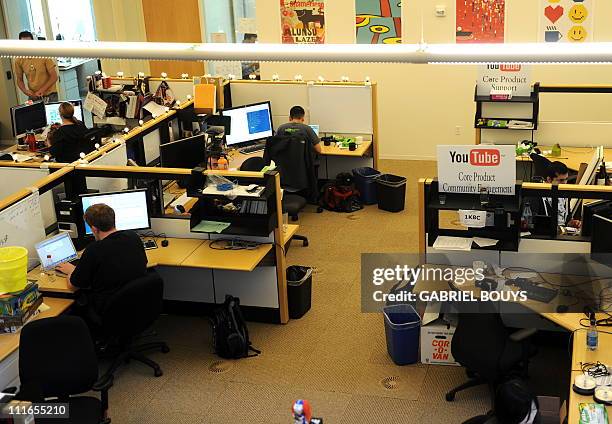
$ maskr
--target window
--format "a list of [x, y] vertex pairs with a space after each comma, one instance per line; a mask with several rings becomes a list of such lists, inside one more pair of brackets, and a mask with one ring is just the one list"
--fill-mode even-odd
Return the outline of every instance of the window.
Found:
[[49, 16], [51, 23], [53, 39], [60, 39], [78, 41], [95, 41], [95, 29], [91, 3], [91, 0], [71, 0], [68, 8], [66, 0], [47, 0], [49, 11]]

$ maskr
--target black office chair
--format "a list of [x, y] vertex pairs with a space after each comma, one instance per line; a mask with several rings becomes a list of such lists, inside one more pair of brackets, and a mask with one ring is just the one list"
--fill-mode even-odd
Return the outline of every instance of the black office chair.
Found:
[[[19, 374], [21, 386], [16, 398], [33, 402], [65, 402], [69, 404], [69, 419], [36, 419], [36, 423], [69, 423], [88, 424], [111, 423], [106, 417], [108, 406], [108, 390], [112, 384], [112, 379], [100, 380], [102, 384], [98, 383], [98, 364], [95, 349], [88, 327], [81, 318], [74, 316], [58, 316], [58, 317], [35, 320], [24, 326], [20, 335], [19, 360]], [[101, 399], [90, 396], [77, 396], [92, 390], [100, 391]]]
[[113, 294], [107, 303], [101, 315], [101, 323], [102, 331], [110, 341], [118, 342], [119, 351], [110, 367], [105, 373], [103, 378], [111, 378], [114, 373], [123, 363], [133, 359], [151, 367], [154, 371], [154, 375], [158, 377], [163, 374], [159, 365], [145, 356], [142, 352], [159, 349], [164, 353], [171, 351], [165, 342], [153, 342], [142, 344], [135, 344], [135, 339], [155, 322], [163, 310], [163, 280], [155, 271], [149, 271], [145, 276], [132, 281]]
[[[282, 204], [283, 212], [286, 212], [291, 217], [292, 221], [297, 221], [299, 214], [305, 207], [307, 203], [305, 198], [296, 194], [292, 194], [286, 191], [283, 194]], [[262, 170], [265, 166], [265, 160], [261, 157], [252, 157], [243, 162], [240, 168], [241, 171], [252, 171], [257, 172]], [[296, 234], [291, 238], [302, 241], [304, 247], [307, 247], [309, 243], [307, 237]], [[282, 173], [281, 175], [281, 182], [282, 180]]]
[[451, 352], [456, 361], [466, 368], [466, 374], [470, 380], [451, 390], [446, 394], [446, 401], [453, 401], [457, 392], [483, 384], [488, 384], [492, 403], [495, 396], [495, 389], [502, 379], [516, 372], [526, 378], [529, 358], [536, 353], [532, 346], [527, 342], [527, 338], [536, 333], [536, 329], [524, 329], [511, 334], [502, 321], [498, 311], [492, 302], [479, 302], [471, 305], [461, 304], [458, 316], [458, 324], [451, 343]]
[[529, 154], [533, 164], [533, 174], [531, 178], [532, 182], [541, 182], [546, 181], [546, 176], [548, 168], [552, 162], [547, 158], [539, 154], [535, 153]]

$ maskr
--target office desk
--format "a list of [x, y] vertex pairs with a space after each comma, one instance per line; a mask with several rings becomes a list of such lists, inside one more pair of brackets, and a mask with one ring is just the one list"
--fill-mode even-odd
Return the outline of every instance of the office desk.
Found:
[[284, 247], [290, 242], [292, 237], [296, 234], [299, 228], [299, 225], [293, 224], [287, 224], [285, 227], [284, 231], [282, 232], [283, 238], [283, 245]]
[[[588, 164], [591, 160], [595, 151], [595, 147], [561, 147], [561, 155], [557, 156], [543, 155], [551, 161], [559, 161], [564, 163], [570, 170], [578, 171], [582, 162]], [[606, 148], [604, 151], [604, 157], [612, 160], [612, 148]], [[516, 160], [520, 162], [531, 162], [531, 158], [528, 156], [517, 156]], [[543, 151], [550, 151], [553, 146], [537, 146]]]
[[[326, 179], [335, 178], [338, 173], [343, 172], [351, 172], [353, 168], [364, 167], [371, 167], [376, 168], [376, 161], [374, 156], [372, 140], [364, 140], [354, 152], [347, 149], [342, 149], [334, 145], [326, 146], [321, 141], [322, 152], [320, 156], [319, 179]], [[237, 151], [233, 151], [228, 154], [230, 169], [239, 169], [242, 164], [248, 159], [252, 157], [263, 157], [263, 151], [248, 154], [244, 154]]]
[[203, 244], [205, 240], [199, 239], [189, 239], [171, 238], [167, 239], [169, 243], [167, 247], [162, 247], [161, 243], [165, 238], [155, 238], [158, 248], [156, 249], [151, 249], [146, 251], [148, 262], [147, 267], [154, 267], [159, 265], [164, 266], [181, 266], [186, 259], [199, 247]]
[[[568, 424], [578, 424], [580, 419], [579, 412], [579, 404], [582, 403], [595, 403], [595, 402], [592, 396], [586, 396], [580, 395], [574, 392], [571, 388], [571, 383], [568, 404], [569, 411], [568, 412]], [[573, 382], [576, 376], [580, 375], [582, 373], [578, 371], [573, 371], [571, 374], [571, 381]], [[609, 420], [612, 415], [612, 406], [606, 406], [607, 411]], [[612, 356], [608, 355], [608, 364], [612, 360]]]
[[184, 260], [181, 266], [185, 267], [202, 268], [221, 270], [244, 271], [253, 271], [262, 260], [272, 249], [273, 244], [269, 243], [260, 245], [256, 248], [251, 250], [232, 250], [216, 249], [209, 247], [214, 240], [204, 240], [202, 244], [190, 255]]

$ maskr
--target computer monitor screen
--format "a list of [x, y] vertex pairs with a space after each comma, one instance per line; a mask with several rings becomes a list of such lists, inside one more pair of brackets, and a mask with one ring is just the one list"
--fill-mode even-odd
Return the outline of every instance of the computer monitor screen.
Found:
[[35, 248], [39, 257], [43, 270], [51, 269], [60, 264], [77, 258], [77, 253], [70, 236], [69, 233], [62, 233], [47, 239], [35, 245]]
[[270, 102], [259, 103], [223, 110], [222, 115], [231, 117], [231, 135], [226, 137], [227, 145], [234, 145], [262, 139], [273, 136], [273, 129]]
[[[62, 119], [59, 113], [59, 106], [64, 102], [53, 102], [45, 105], [45, 109], [46, 117], [47, 124], [61, 123]], [[81, 100], [70, 100], [65, 102], [71, 103], [74, 107], [74, 117], [82, 122], [84, 121], [83, 109]]]
[[171, 168], [179, 168], [192, 169], [202, 163], [206, 163], [206, 145], [204, 133], [199, 135], [160, 145], [160, 149], [161, 163], [162, 167]]
[[310, 124], [309, 126], [311, 127], [317, 136], [319, 136], [319, 134], [320, 126], [315, 124]]
[[[137, 230], [150, 228], [150, 223], [149, 212], [147, 204], [147, 196], [146, 189], [108, 193], [99, 193], [81, 196], [83, 213], [91, 206], [97, 204], [105, 204], [111, 207], [115, 213], [115, 222], [117, 230]], [[89, 225], [85, 223], [86, 234], [93, 234]]]
[[591, 253], [591, 258], [596, 261], [607, 265], [612, 266], [612, 243], [610, 242], [612, 239], [612, 219], [607, 218], [599, 215], [594, 215], [592, 222]]
[[599, 200], [584, 205], [582, 213], [582, 223], [581, 234], [584, 236], [590, 236], [592, 231], [591, 230], [593, 218], [594, 215], [598, 215], [609, 218], [612, 218], [612, 201], [603, 200]]
[[11, 114], [13, 125], [13, 135], [16, 137], [21, 137], [29, 131], [36, 130], [46, 127], [47, 123], [45, 111], [45, 106], [44, 102], [36, 102], [32, 104], [14, 107]]

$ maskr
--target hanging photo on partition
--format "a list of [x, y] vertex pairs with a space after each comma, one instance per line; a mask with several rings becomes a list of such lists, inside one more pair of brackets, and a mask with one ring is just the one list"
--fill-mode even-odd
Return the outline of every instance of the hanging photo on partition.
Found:
[[505, 34], [505, 0], [456, 0], [456, 43], [503, 43]]
[[588, 42], [593, 42], [593, 24], [594, 20], [593, 11], [593, 0], [541, 0], [539, 13], [540, 19], [539, 41], [548, 42], [567, 42], [571, 43]]
[[402, 23], [401, 18], [401, 0], [356, 0], [356, 42], [359, 44], [401, 44]]
[[287, 44], [323, 44], [325, 41], [325, 0], [310, 1], [280, 0], [281, 21], [282, 31], [282, 43]]

